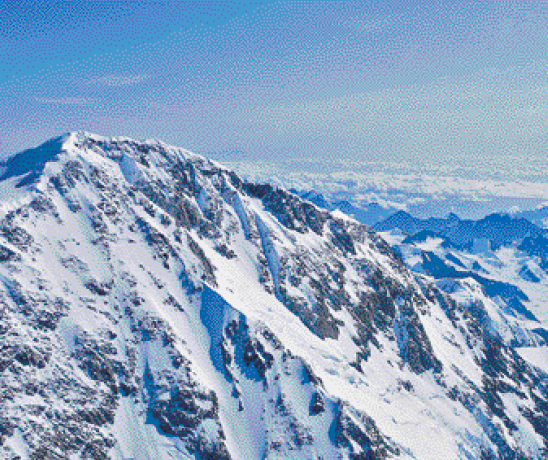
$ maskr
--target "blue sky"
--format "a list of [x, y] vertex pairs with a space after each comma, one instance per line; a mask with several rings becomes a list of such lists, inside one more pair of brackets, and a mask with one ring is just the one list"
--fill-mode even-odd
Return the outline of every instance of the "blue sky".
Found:
[[482, 162], [482, 158], [518, 158], [545, 155], [548, 106], [547, 15], [546, 2], [440, 1], [269, 1], [265, 2], [197, 1], [6, 0], [0, 3], [0, 152], [15, 152], [69, 130], [84, 129], [101, 134], [160, 139], [220, 159], [274, 160], [298, 158], [404, 159], [408, 161]]

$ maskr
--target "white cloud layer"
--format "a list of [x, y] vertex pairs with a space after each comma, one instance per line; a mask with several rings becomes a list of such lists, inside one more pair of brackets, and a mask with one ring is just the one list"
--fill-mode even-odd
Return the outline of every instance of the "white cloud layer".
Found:
[[223, 162], [230, 168], [252, 181], [273, 183], [280, 186], [302, 190], [314, 190], [327, 196], [349, 197], [353, 202], [376, 202], [396, 208], [412, 210], [425, 216], [440, 215], [453, 211], [464, 217], [480, 217], [490, 212], [505, 211], [512, 207], [522, 210], [530, 209], [548, 200], [548, 166], [541, 161], [532, 161], [525, 180], [521, 175], [513, 177], [511, 168], [502, 168], [495, 174], [491, 171], [493, 163], [469, 170], [432, 163], [417, 165], [387, 161], [381, 162], [346, 161], [341, 159], [325, 160], [309, 159], [274, 163], [262, 162]]

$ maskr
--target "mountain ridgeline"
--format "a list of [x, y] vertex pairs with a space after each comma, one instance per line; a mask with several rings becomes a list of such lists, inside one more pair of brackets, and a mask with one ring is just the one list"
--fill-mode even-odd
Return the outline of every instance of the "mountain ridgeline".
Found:
[[490, 247], [495, 249], [503, 245], [508, 245], [546, 236], [546, 231], [525, 218], [503, 214], [491, 214], [479, 220], [469, 220], [461, 219], [453, 213], [446, 218], [436, 218], [422, 219], [414, 217], [404, 211], [398, 211], [373, 227], [378, 231], [386, 231], [397, 228], [409, 235], [415, 235], [421, 232], [428, 232], [442, 236], [455, 246], [472, 249], [475, 241], [484, 239], [489, 242]]
[[[468, 277], [445, 279], [409, 269], [402, 253], [394, 251], [375, 231], [339, 213], [330, 212], [278, 187], [247, 182], [217, 163], [161, 142], [102, 137], [86, 133], [71, 133], [9, 159], [0, 178], [0, 453], [5, 459], [298, 459], [477, 458], [492, 459], [545, 458], [548, 439], [548, 374], [521, 358], [517, 346], [544, 347], [545, 339], [535, 331], [536, 319], [523, 318], [504, 298], [491, 296], [479, 280]], [[528, 232], [531, 242], [542, 236]]]

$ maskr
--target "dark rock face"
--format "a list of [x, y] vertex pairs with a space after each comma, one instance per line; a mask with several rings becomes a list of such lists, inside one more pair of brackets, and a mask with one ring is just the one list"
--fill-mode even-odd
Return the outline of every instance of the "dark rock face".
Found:
[[313, 415], [317, 415], [323, 413], [325, 410], [325, 402], [321, 394], [322, 393], [314, 393], [310, 404], [310, 414]]
[[431, 343], [417, 314], [412, 307], [410, 303], [404, 303], [400, 308], [400, 316], [396, 332], [398, 341], [400, 345], [401, 355], [403, 359], [407, 362], [412, 370], [417, 373], [421, 373], [432, 369], [436, 372], [440, 372], [442, 368], [442, 364], [437, 358], [434, 353]]
[[0, 233], [4, 237], [6, 241], [20, 249], [20, 250], [25, 251], [30, 247], [33, 241], [33, 237], [22, 227], [16, 226], [15, 221], [15, 214], [8, 214], [3, 220], [1, 224]]
[[85, 284], [86, 288], [91, 292], [98, 295], [103, 296], [107, 296], [110, 291], [111, 287], [111, 283], [99, 282], [95, 280], [91, 280]]
[[[369, 417], [342, 403], [338, 405], [338, 414], [333, 429], [334, 441], [337, 445], [348, 449], [349, 453], [349, 458], [359, 460], [372, 460], [389, 458], [395, 455], [399, 454], [399, 449], [387, 443], [378, 430], [373, 420]], [[357, 444], [361, 451], [356, 452], [355, 447]]]
[[[148, 369], [144, 374], [144, 383], [148, 393], [149, 401], [149, 416], [158, 423], [158, 429], [164, 434], [178, 437], [184, 440], [189, 447], [189, 451], [202, 458], [210, 458], [229, 459], [230, 457], [224, 443], [224, 436], [221, 425], [217, 420], [218, 416], [218, 404], [215, 393], [205, 391], [191, 379], [187, 363], [180, 368], [185, 372], [176, 374], [168, 373], [161, 375], [153, 375]], [[201, 424], [209, 419], [217, 428], [217, 438], [216, 442], [209, 443], [199, 436]]]
[[188, 234], [187, 240], [190, 250], [195, 254], [201, 263], [203, 268], [202, 280], [207, 282], [214, 286], [218, 285], [217, 284], [215, 278], [214, 268], [199, 245]]
[[16, 252], [5, 246], [1, 246], [0, 249], [0, 262], [19, 261], [20, 261], [21, 258]]
[[406, 286], [392, 278], [388, 277], [370, 264], [365, 263], [361, 269], [368, 272], [369, 283], [372, 289], [361, 293], [360, 302], [350, 308], [350, 312], [358, 327], [359, 337], [355, 340], [362, 350], [355, 365], [360, 369], [360, 361], [369, 357], [371, 345], [380, 347], [376, 335], [380, 333], [385, 334], [392, 340], [397, 342], [401, 357], [415, 373], [421, 373], [431, 369], [440, 373], [442, 366], [436, 357], [417, 310], [423, 309], [427, 302], [426, 296], [430, 293], [423, 293], [418, 285]]
[[317, 234], [321, 235], [323, 231], [323, 226], [327, 220], [327, 213], [322, 211], [312, 204], [303, 201], [293, 194], [267, 184], [255, 184], [247, 182], [243, 184], [243, 190], [251, 196], [260, 198], [264, 204], [266, 209], [280, 221], [286, 228], [302, 233], [304, 233], [310, 230]]
[[347, 227], [339, 220], [331, 222], [330, 228], [332, 233], [332, 242], [343, 254], [348, 255], [355, 255], [356, 251], [354, 245], [354, 240], [348, 231]]

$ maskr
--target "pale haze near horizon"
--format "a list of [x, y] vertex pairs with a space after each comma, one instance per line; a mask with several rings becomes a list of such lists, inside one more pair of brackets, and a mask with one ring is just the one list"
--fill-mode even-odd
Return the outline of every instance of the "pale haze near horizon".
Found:
[[44, 1], [37, 7], [32, 1], [6, 1], [0, 8], [0, 147], [4, 156], [40, 143], [66, 131], [82, 129], [101, 134], [160, 139], [221, 161], [293, 164], [296, 171], [307, 161], [318, 173], [335, 159], [373, 165], [382, 171], [382, 162], [408, 166], [413, 172], [445, 170], [458, 177], [543, 182], [548, 107], [547, 8], [544, 2], [452, 2], [442, 7], [438, 2], [301, 2], [165, 2]]

